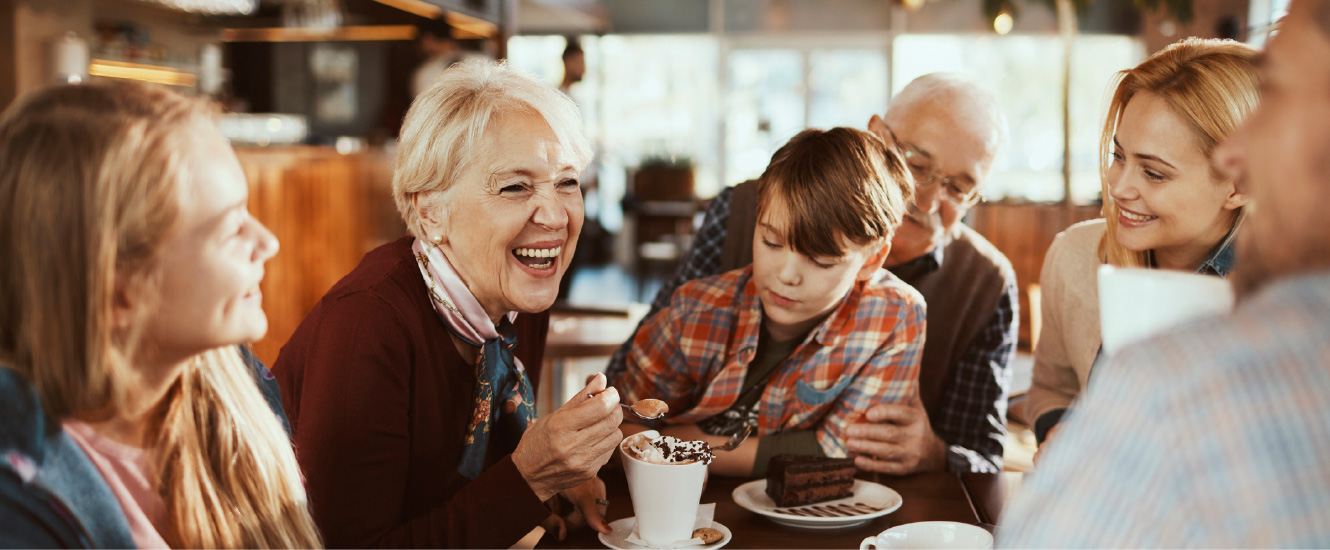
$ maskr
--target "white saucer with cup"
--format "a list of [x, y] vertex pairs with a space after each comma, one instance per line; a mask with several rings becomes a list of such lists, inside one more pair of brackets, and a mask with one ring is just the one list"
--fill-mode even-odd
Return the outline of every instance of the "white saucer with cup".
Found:
[[620, 446], [624, 469], [636, 520], [636, 536], [653, 548], [670, 548], [692, 538], [692, 532], [697, 521], [703, 486], [707, 471], [707, 465], [700, 461], [678, 464], [655, 464], [638, 459], [626, 450], [626, 445], [634, 438], [640, 436], [650, 439], [660, 436], [658, 432], [651, 430], [624, 439]]
[[906, 524], [890, 528], [873, 537], [867, 537], [860, 543], [860, 550], [876, 549], [930, 549], [953, 550], [978, 550], [991, 549], [994, 541], [992, 534], [982, 527], [962, 523], [943, 521], [931, 521]]

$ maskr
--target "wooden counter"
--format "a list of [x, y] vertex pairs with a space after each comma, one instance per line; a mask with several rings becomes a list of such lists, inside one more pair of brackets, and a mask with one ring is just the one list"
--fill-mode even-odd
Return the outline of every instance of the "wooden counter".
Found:
[[405, 233], [391, 198], [391, 159], [379, 148], [343, 155], [328, 147], [286, 146], [265, 148], [243, 147], [235, 148], [250, 186], [249, 210], [274, 233], [281, 243], [279, 253], [266, 264], [266, 276], [261, 286], [269, 325], [267, 336], [252, 346], [260, 359], [270, 365], [303, 318], [332, 285], [357, 265], [366, 251]]
[[1020, 349], [1031, 351], [1038, 336], [1038, 312], [1030, 303], [1031, 285], [1038, 285], [1045, 254], [1056, 235], [1075, 223], [1100, 217], [1100, 205], [1070, 206], [1057, 203], [981, 203], [972, 210], [968, 221], [973, 228], [986, 238], [1008, 257], [1016, 274], [1020, 298]]

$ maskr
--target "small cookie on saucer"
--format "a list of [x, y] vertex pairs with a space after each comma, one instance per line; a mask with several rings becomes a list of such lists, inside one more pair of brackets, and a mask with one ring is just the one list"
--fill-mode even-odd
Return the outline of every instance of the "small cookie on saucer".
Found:
[[724, 537], [722, 532], [713, 528], [700, 528], [693, 531], [692, 538], [699, 538], [706, 544], [712, 544], [721, 541]]

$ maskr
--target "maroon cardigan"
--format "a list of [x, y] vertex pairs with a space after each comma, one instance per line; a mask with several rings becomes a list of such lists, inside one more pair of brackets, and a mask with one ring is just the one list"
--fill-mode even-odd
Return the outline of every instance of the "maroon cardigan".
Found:
[[[426, 288], [411, 249], [412, 238], [405, 237], [369, 252], [357, 267], [335, 285], [310, 312], [284, 347], [273, 367], [291, 425], [297, 458], [302, 468], [314, 517], [329, 547], [440, 547], [503, 548], [512, 545], [550, 514], [506, 455], [490, 449], [485, 472], [470, 482], [457, 472], [463, 440], [472, 409], [475, 368], [458, 354], [446, 328], [429, 305]], [[518, 316], [519, 343], [516, 352], [534, 383], [538, 380], [548, 322], [548, 313]]]

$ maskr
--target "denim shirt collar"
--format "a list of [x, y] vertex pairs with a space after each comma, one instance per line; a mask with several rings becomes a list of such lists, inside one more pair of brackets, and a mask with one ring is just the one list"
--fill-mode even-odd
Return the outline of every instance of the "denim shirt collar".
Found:
[[1235, 247], [1237, 230], [1235, 226], [1216, 248], [1196, 272], [1200, 274], [1215, 275], [1225, 279], [1234, 266], [1236, 255]]
[[[1197, 274], [1217, 276], [1221, 278], [1226, 278], [1234, 265], [1236, 257], [1235, 244], [1236, 228], [1233, 228], [1228, 234], [1216, 247], [1196, 271]], [[1150, 269], [1158, 266], [1152, 249], [1148, 257]]]

